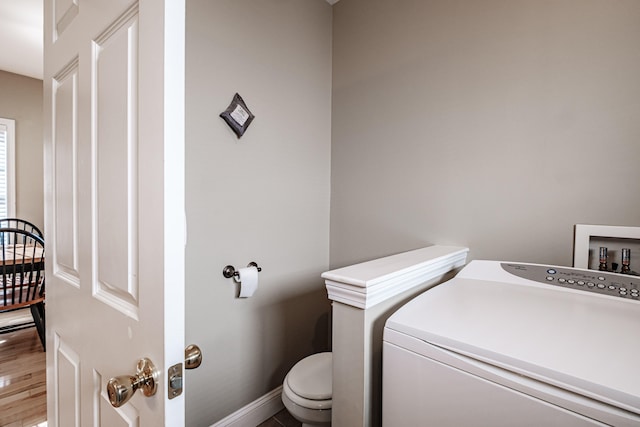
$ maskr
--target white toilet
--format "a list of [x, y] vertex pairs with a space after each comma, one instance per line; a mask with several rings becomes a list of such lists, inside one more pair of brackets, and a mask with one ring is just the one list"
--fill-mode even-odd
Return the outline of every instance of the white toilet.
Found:
[[324, 352], [309, 356], [296, 363], [286, 376], [283, 383], [282, 400], [289, 413], [295, 418], [303, 423], [303, 427], [308, 426], [327, 426], [331, 424], [332, 402], [332, 352]]

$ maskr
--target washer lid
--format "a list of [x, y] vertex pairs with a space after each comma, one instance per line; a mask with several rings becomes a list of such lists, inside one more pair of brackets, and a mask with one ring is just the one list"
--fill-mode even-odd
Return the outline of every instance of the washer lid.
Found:
[[312, 400], [327, 400], [332, 398], [332, 352], [324, 352], [315, 354], [300, 360], [290, 371], [287, 376], [287, 382], [292, 391], [301, 397]]
[[[488, 363], [636, 413], [640, 413], [640, 382], [638, 378], [638, 358], [640, 354], [640, 306], [639, 302], [600, 296], [582, 292], [570, 292], [552, 286], [527, 286], [520, 284], [457, 277], [421, 294], [401, 308], [388, 319], [386, 328], [417, 339]], [[403, 341], [388, 333], [384, 340], [402, 347]]]

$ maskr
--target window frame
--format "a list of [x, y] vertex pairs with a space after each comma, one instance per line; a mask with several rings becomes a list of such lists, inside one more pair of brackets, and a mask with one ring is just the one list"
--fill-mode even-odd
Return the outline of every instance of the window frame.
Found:
[[[6, 157], [6, 182], [7, 218], [14, 218], [16, 215], [16, 192], [15, 187], [16, 181], [15, 168], [16, 170], [15, 153], [15, 119], [1, 118], [0, 116], [0, 132], [6, 132]], [[2, 148], [0, 145], [0, 151]]]

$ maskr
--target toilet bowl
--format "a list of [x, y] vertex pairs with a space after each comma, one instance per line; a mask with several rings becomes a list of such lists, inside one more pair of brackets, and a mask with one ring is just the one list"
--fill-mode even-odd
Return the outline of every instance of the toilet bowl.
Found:
[[284, 379], [282, 393], [282, 401], [291, 415], [306, 426], [330, 426], [331, 418], [332, 396], [332, 352], [324, 352], [309, 356], [299, 361], [289, 372]]

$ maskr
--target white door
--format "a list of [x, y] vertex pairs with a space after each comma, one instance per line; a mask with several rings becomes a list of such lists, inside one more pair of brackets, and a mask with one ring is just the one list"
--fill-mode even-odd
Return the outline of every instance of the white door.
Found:
[[[45, 129], [45, 191], [47, 365], [48, 422], [50, 427], [93, 426], [179, 426], [184, 424], [184, 394], [169, 400], [166, 369], [184, 361], [184, 248], [186, 236], [184, 206], [184, 0], [46, 0], [44, 21], [45, 35], [44, 105]], [[149, 358], [159, 371], [157, 393], [147, 398], [139, 391], [119, 409], [111, 407], [105, 387], [111, 377], [135, 374], [138, 359]]]

